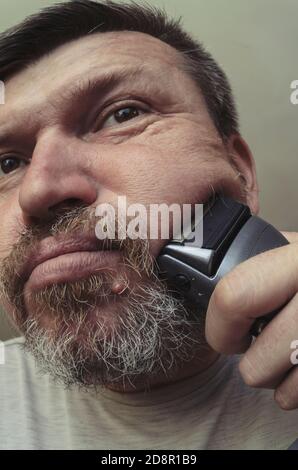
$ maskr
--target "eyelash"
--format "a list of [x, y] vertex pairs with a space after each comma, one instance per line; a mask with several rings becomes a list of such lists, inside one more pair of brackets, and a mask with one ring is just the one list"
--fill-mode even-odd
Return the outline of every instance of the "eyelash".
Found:
[[[100, 129], [105, 121], [107, 121], [115, 112], [125, 108], [129, 108], [130, 107], [135, 108], [142, 111], [145, 115], [151, 112], [149, 105], [141, 104], [140, 102], [130, 101], [125, 102], [125, 101], [121, 102], [120, 104], [118, 100], [113, 107], [113, 102], [112, 104], [112, 108], [107, 107], [103, 110], [105, 111], [100, 112], [96, 115], [95, 122], [94, 126], [92, 128], [92, 132], [99, 132]], [[129, 122], [130, 120], [126, 121]], [[120, 122], [119, 125], [121, 126]], [[133, 120], [135, 119], [130, 119]]]
[[[10, 177], [16, 176], [17, 175], [19, 170], [22, 168], [22, 163], [25, 167], [29, 163], [27, 159], [14, 154], [8, 154], [0, 157], [0, 181], [2, 185], [4, 180], [6, 181], [10, 179]], [[2, 162], [9, 158], [12, 158], [17, 160], [19, 164], [18, 167], [11, 171], [7, 173], [3, 172], [3, 174], [1, 174], [2, 170], [1, 168]]]

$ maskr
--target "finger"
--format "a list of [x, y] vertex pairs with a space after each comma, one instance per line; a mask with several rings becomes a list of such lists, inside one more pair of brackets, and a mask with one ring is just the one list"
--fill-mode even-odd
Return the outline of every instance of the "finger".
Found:
[[285, 410], [290, 410], [298, 408], [298, 368], [294, 367], [285, 379], [275, 391], [274, 398], [281, 408]]
[[244, 352], [249, 347], [251, 340], [249, 333], [250, 328], [257, 317], [267, 314], [288, 302], [296, 293], [298, 289], [298, 269], [297, 265], [298, 251], [297, 245], [290, 244], [260, 254], [243, 262], [222, 278], [214, 290], [209, 303], [206, 319], [206, 337], [208, 342], [216, 351], [228, 354]]
[[282, 231], [281, 234], [291, 243], [298, 243], [298, 232], [294, 232]]
[[266, 327], [261, 334], [246, 352], [239, 363], [239, 368], [242, 376], [246, 384], [253, 387], [274, 388], [281, 383], [284, 377], [293, 366], [292, 357], [293, 350], [292, 348], [293, 342], [298, 340], [298, 293], [292, 299]]

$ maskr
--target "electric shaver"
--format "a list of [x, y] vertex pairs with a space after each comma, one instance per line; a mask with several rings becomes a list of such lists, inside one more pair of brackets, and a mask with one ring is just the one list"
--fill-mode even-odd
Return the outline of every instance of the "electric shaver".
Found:
[[[232, 199], [217, 195], [204, 206], [203, 218], [191, 229], [191, 233], [179, 240], [172, 240], [163, 248], [157, 260], [161, 276], [165, 278], [171, 287], [176, 290], [201, 309], [207, 310], [208, 305], [211, 295], [220, 279], [237, 265], [245, 260], [265, 251], [288, 244], [286, 238], [270, 224], [259, 217], [251, 214], [249, 207]], [[252, 335], [257, 336], [274, 316], [279, 312], [280, 308], [256, 319], [250, 331]], [[200, 229], [203, 236], [195, 236]]]

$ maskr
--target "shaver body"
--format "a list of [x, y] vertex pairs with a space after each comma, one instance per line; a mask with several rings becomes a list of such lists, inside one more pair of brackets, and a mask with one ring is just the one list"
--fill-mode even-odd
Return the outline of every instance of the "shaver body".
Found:
[[[180, 240], [173, 240], [166, 245], [157, 259], [160, 271], [172, 287], [183, 293], [185, 297], [202, 309], [207, 309], [210, 298], [219, 280], [241, 262], [262, 252], [288, 244], [286, 238], [276, 229], [258, 216], [252, 215], [248, 206], [223, 196], [216, 196], [215, 200], [209, 205], [202, 219], [199, 223], [203, 223], [203, 227], [195, 226], [187, 237]], [[280, 311], [276, 310], [258, 318], [251, 329], [251, 334], [257, 336], [271, 319]], [[203, 242], [198, 246], [195, 240], [201, 238], [194, 235], [199, 229], [203, 230]]]

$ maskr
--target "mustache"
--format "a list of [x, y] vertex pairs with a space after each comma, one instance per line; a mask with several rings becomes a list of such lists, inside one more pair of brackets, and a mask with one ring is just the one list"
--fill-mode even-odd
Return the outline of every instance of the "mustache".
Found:
[[[0, 295], [15, 306], [17, 310], [24, 309], [23, 291], [25, 282], [24, 278], [20, 274], [24, 265], [34, 250], [38, 250], [39, 243], [45, 238], [51, 236], [54, 238], [88, 234], [95, 234], [96, 219], [95, 214], [95, 207], [87, 206], [83, 204], [62, 204], [51, 215], [48, 219], [39, 221], [32, 221], [31, 225], [25, 226], [19, 230], [17, 242], [12, 245], [9, 255], [3, 259], [0, 265]], [[114, 239], [106, 238], [100, 241], [100, 249], [109, 250], [118, 249], [123, 253], [123, 262], [140, 276], [144, 274], [149, 277], [155, 276], [156, 263], [150, 253], [148, 240], [140, 239], [118, 238], [118, 230], [116, 229]], [[120, 226], [116, 223], [116, 227]]]

